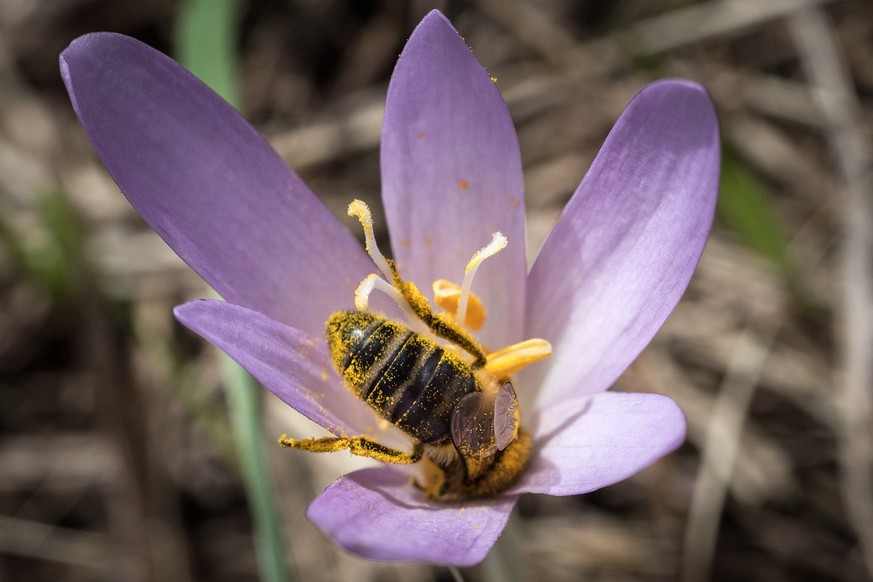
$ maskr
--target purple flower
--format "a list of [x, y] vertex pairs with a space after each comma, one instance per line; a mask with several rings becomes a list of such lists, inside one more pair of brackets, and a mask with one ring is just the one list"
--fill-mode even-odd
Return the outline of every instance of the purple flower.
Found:
[[[707, 93], [694, 83], [678, 80], [659, 81], [644, 88], [622, 114], [529, 271], [525, 265], [523, 184], [518, 143], [510, 117], [496, 86], [444, 16], [434, 10], [416, 27], [397, 64], [388, 90], [381, 153], [383, 196], [394, 256], [402, 276], [427, 292], [435, 279], [458, 280], [470, 256], [500, 230], [510, 246], [481, 265], [474, 288], [491, 315], [478, 337], [485, 346], [500, 347], [531, 337], [545, 338], [553, 345], [553, 356], [515, 375], [514, 384], [522, 404], [522, 425], [534, 440], [533, 457], [515, 485], [497, 496], [452, 502], [429, 500], [394, 465], [362, 470], [340, 478], [311, 504], [307, 516], [345, 549], [372, 559], [470, 565], [482, 560], [506, 524], [510, 512], [521, 494], [577, 495], [620, 481], [676, 448], [685, 438], [685, 420], [678, 406], [666, 396], [606, 391], [656, 333], [681, 296], [700, 257], [712, 220], [718, 180], [719, 142], [716, 115]], [[131, 203], [173, 249], [227, 300], [196, 300], [176, 308], [177, 319], [232, 356], [283, 401], [339, 436], [368, 435], [392, 446], [402, 434], [380, 422], [374, 411], [350, 392], [334, 370], [324, 337], [325, 322], [334, 311], [354, 309], [355, 287], [376, 268], [367, 253], [255, 131], [232, 108], [172, 60], [131, 38], [107, 32], [77, 38], [61, 56], [61, 70], [75, 109], [99, 156]]]

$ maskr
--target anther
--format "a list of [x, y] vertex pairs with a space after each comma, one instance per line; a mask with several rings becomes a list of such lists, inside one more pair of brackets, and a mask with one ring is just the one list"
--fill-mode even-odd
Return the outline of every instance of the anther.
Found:
[[485, 370], [497, 378], [505, 378], [529, 365], [546, 358], [552, 354], [552, 348], [549, 341], [539, 338], [531, 338], [488, 354]]
[[[432, 286], [434, 297], [434, 303], [446, 312], [453, 315], [457, 313], [461, 292], [461, 286], [444, 279], [439, 279], [433, 282]], [[479, 331], [486, 320], [486, 312], [483, 304], [481, 300], [472, 290], [469, 294], [465, 321], [459, 322], [472, 331]]]

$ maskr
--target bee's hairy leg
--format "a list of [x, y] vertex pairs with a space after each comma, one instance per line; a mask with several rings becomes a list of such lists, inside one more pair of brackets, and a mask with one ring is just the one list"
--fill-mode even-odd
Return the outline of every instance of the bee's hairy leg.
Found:
[[360, 456], [372, 458], [382, 462], [394, 464], [412, 464], [421, 460], [424, 446], [420, 443], [416, 443], [411, 454], [384, 446], [374, 440], [364, 436], [354, 437], [332, 437], [301, 439], [294, 439], [283, 435], [277, 440], [282, 447], [292, 448], [314, 452], [335, 452], [348, 449], [353, 454]]

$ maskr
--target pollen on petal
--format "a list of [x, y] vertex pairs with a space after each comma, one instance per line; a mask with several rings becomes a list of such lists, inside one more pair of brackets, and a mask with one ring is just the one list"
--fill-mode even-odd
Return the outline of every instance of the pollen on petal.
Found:
[[459, 188], [462, 190], [466, 190], [469, 188], [469, 184], [467, 180], [463, 179], [462, 178], [459, 182]]

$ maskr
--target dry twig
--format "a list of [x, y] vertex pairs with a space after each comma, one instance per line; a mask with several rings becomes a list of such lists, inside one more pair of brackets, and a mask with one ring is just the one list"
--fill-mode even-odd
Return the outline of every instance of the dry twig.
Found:
[[843, 425], [841, 449], [843, 488], [849, 515], [858, 534], [868, 570], [873, 576], [873, 447], [871, 424], [873, 420], [873, 364], [873, 256], [873, 207], [869, 198], [873, 187], [873, 159], [869, 145], [859, 130], [860, 107], [830, 22], [820, 11], [809, 9], [797, 13], [790, 20], [790, 25], [808, 77], [828, 126], [827, 139], [846, 187], [846, 236], [844, 250], [844, 285], [842, 329], [843, 387]]
[[685, 535], [683, 556], [682, 579], [688, 582], [708, 579], [714, 554], [720, 520], [739, 448], [740, 439], [750, 404], [763, 369], [770, 353], [770, 349], [776, 330], [772, 328], [763, 343], [755, 340], [750, 326], [739, 338], [711, 415], [699, 473], [696, 480]]

